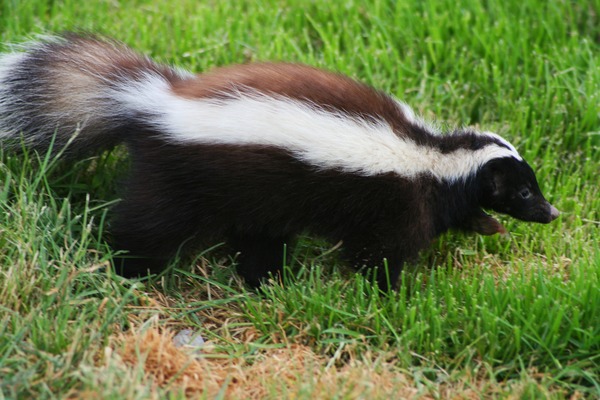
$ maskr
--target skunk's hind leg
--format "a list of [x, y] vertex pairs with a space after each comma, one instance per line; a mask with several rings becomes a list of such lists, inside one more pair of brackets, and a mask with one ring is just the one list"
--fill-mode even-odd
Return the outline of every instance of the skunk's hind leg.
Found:
[[415, 249], [410, 249], [404, 246], [396, 245], [392, 243], [382, 244], [378, 242], [372, 242], [364, 241], [359, 238], [351, 238], [344, 241], [344, 254], [353, 266], [361, 271], [364, 275], [377, 281], [379, 289], [386, 291], [396, 290], [398, 287], [398, 281], [403, 267], [406, 262], [411, 262], [419, 252]]
[[115, 270], [119, 275], [129, 278], [136, 277], [142, 277], [148, 274], [153, 274], [160, 273], [176, 255], [179, 247], [185, 240], [185, 238], [178, 238], [178, 240], [173, 240], [173, 236], [165, 235], [159, 235], [157, 231], [148, 232], [132, 230], [124, 230], [120, 229], [113, 233], [112, 248], [119, 253], [113, 259]]
[[244, 279], [249, 286], [256, 288], [268, 278], [270, 274], [274, 276], [280, 274], [286, 262], [286, 252], [285, 248], [289, 238], [285, 237], [274, 237], [262, 235], [240, 234], [230, 235], [229, 243], [234, 250], [239, 253], [237, 260], [237, 271]]
[[116, 272], [123, 276], [128, 277], [142, 276], [161, 272], [175, 256], [189, 253], [198, 239], [198, 224], [192, 212], [184, 207], [150, 207], [141, 202], [123, 201], [115, 210], [116, 214], [110, 228], [112, 239], [111, 245], [115, 251], [121, 251], [125, 254], [115, 257], [114, 262]]

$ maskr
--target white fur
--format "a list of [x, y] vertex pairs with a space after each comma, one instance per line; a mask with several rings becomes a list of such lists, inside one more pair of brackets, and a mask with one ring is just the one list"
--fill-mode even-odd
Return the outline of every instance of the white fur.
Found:
[[5, 81], [18, 66], [26, 56], [24, 53], [8, 53], [0, 55], [0, 138], [5, 137], [12, 136], [11, 133], [12, 127], [4, 126], [2, 117], [7, 111], [7, 104], [12, 100], [5, 94], [6, 88]]
[[[123, 88], [117, 96], [119, 100], [135, 110], [153, 114], [148, 122], [168, 135], [168, 140], [177, 143], [259, 145], [273, 146], [287, 150], [300, 160], [323, 169], [335, 168], [368, 176], [390, 172], [409, 178], [422, 174], [430, 174], [440, 180], [456, 180], [465, 177], [489, 160], [502, 157], [521, 158], [515, 150], [492, 144], [476, 151], [462, 149], [445, 154], [433, 148], [418, 145], [409, 139], [398, 136], [385, 121], [372, 122], [322, 110], [313, 105], [283, 97], [273, 97], [257, 93], [251, 95], [239, 93], [225, 99], [189, 99], [174, 95], [165, 79], [150, 74], [143, 82], [133, 83]], [[413, 112], [408, 118], [417, 121]], [[403, 111], [410, 109], [404, 104]]]
[[[55, 71], [55, 81], [43, 82], [56, 96], [54, 103], [60, 107], [40, 117], [40, 132], [32, 132], [33, 136], [43, 134], [46, 129], [55, 129], [57, 123], [74, 130], [76, 126], [97, 126], [88, 133], [100, 134], [111, 125], [120, 123], [113, 117], [126, 115], [134, 112], [149, 116], [146, 122], [153, 125], [167, 135], [166, 139], [176, 143], [262, 145], [277, 147], [289, 151], [300, 160], [323, 169], [338, 169], [367, 176], [392, 172], [410, 179], [422, 174], [429, 174], [440, 180], [452, 181], [466, 177], [484, 163], [494, 158], [509, 157], [521, 159], [515, 148], [497, 135], [487, 132], [481, 134], [499, 139], [508, 147], [489, 145], [477, 151], [459, 150], [444, 154], [434, 148], [418, 145], [406, 137], [396, 134], [385, 121], [369, 121], [323, 110], [317, 105], [287, 98], [247, 92], [234, 94], [225, 99], [189, 99], [175, 95], [165, 78], [150, 72], [144, 78], [116, 88], [107, 85], [103, 77], [88, 69], [83, 65], [64, 71]], [[2, 98], [3, 81], [18, 68], [18, 64], [26, 57], [27, 53], [13, 53], [0, 57], [0, 137], [14, 135], [20, 126], [2, 126], [2, 113], [15, 108], [4, 105], [11, 99]], [[426, 123], [405, 103], [396, 101], [409, 122], [437, 135], [437, 130]], [[93, 59], [102, 64], [110, 61], [102, 48], [87, 49], [85, 60]], [[113, 104], [104, 102], [108, 96], [122, 105], [116, 110]], [[185, 79], [193, 75], [180, 71], [180, 76]], [[14, 118], [8, 118], [12, 125], [19, 124]]]
[[484, 132], [480, 134], [482, 134], [482, 135], [494, 138], [499, 141], [505, 145], [514, 153], [514, 157], [520, 161], [524, 160], [523, 159], [517, 151], [515, 147], [509, 142], [503, 138], [499, 135], [495, 133], [487, 131]]
[[412, 124], [420, 127], [433, 134], [440, 134], [439, 128], [430, 123], [426, 122], [422, 117], [416, 114], [412, 108], [407, 104], [397, 99], [394, 99], [397, 105], [402, 111], [408, 121]]
[[[0, 54], [0, 138], [19, 137], [26, 126], [29, 130], [24, 139], [27, 144], [45, 140], [56, 132], [58, 139], [67, 140], [77, 130], [81, 129], [84, 136], [97, 135], [100, 142], [106, 132], [119, 127], [123, 122], [118, 117], [130, 111], [126, 109], [115, 109], [114, 104], [106, 102], [115, 92], [103, 71], [109, 69], [103, 67], [113, 65], [116, 59], [129, 59], [135, 61], [141, 57], [129, 49], [111, 43], [94, 41], [69, 43], [66, 39], [56, 36], [40, 36], [38, 40], [12, 46], [17, 52]], [[7, 91], [12, 84], [8, 81], [11, 76], [19, 73], [33, 53], [37, 58], [43, 58], [45, 53], [52, 54], [58, 59], [62, 58], [61, 63], [49, 62], [45, 66], [46, 76], [31, 75], [27, 77], [28, 82], [24, 85], [26, 93], [35, 94], [33, 102], [29, 104], [23, 103], [23, 97], [16, 102], [14, 96]], [[25, 110], [38, 110], [35, 128], [30, 127], [31, 120], [23, 117]], [[171, 69], [182, 79], [192, 79], [194, 75], [182, 69]], [[49, 48], [48, 44], [65, 44], [60, 50]]]
[[15, 52], [16, 53], [8, 53], [0, 55], [0, 81], [4, 80], [14, 69], [27, 55], [23, 53], [19, 53]]

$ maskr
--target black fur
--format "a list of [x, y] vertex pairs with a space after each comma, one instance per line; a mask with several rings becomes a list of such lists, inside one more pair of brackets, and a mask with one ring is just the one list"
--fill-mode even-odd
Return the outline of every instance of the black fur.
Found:
[[549, 223], [557, 217], [557, 212], [545, 199], [540, 189], [532, 168], [524, 161], [518, 161], [513, 158], [503, 158], [490, 161], [484, 165], [480, 172], [480, 196], [481, 206], [487, 208], [510, 215], [524, 221], [544, 223]]
[[[414, 181], [391, 174], [365, 177], [333, 170], [318, 170], [299, 161], [283, 150], [270, 147], [217, 145], [175, 145], [156, 140], [138, 140], [129, 144], [133, 162], [132, 173], [123, 202], [116, 207], [116, 217], [111, 228], [117, 249], [125, 249], [143, 258], [126, 261], [123, 273], [130, 276], [144, 273], [148, 267], [155, 273], [178, 251], [185, 253], [225, 239], [239, 253], [238, 270], [250, 285], [257, 285], [270, 273], [276, 273], [284, 266], [283, 245], [291, 243], [296, 235], [307, 231], [335, 242], [342, 239], [346, 256], [357, 267], [382, 265], [383, 259], [387, 261], [390, 282], [395, 282], [404, 263], [412, 260], [438, 236], [450, 229], [478, 230], [471, 224], [495, 221], [481, 211], [481, 206], [508, 211], [512, 210], [511, 195], [488, 196], [488, 182], [501, 179], [505, 185], [511, 178], [535, 184], [535, 196], [541, 196], [534, 177], [523, 174], [524, 164], [510, 159], [495, 160], [468, 178], [452, 183], [440, 182], [426, 175]], [[525, 210], [519, 218], [546, 222], [550, 220], [547, 202], [538, 200], [538, 210], [529, 215]], [[382, 288], [387, 285], [387, 276], [379, 274], [378, 280]], [[537, 217], [540, 209], [545, 218]], [[498, 170], [504, 178], [498, 178]]]

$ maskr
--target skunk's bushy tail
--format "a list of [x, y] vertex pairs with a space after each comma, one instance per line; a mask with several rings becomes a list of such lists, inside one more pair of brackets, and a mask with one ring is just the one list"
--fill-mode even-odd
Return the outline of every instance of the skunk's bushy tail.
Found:
[[21, 146], [22, 140], [26, 147], [46, 151], [54, 139], [54, 149], [61, 149], [73, 138], [67, 149], [68, 153], [85, 153], [113, 146], [126, 139], [127, 134], [149, 117], [128, 104], [127, 95], [131, 96], [131, 90], [142, 82], [161, 82], [168, 83], [188, 77], [183, 73], [156, 63], [121, 44], [89, 35], [68, 34], [47, 38], [21, 46], [17, 52], [0, 55], [0, 140], [4, 146]]

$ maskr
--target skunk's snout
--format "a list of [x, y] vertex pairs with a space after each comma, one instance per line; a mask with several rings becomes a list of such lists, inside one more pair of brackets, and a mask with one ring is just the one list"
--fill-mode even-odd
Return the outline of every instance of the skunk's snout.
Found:
[[551, 222], [556, 219], [560, 215], [560, 211], [555, 207], [552, 205], [548, 203], [549, 207], [549, 218], [548, 223]]
[[542, 223], [546, 224], [551, 222], [555, 220], [560, 214], [559, 210], [553, 206], [548, 202], [544, 198], [536, 204], [519, 212], [514, 212], [509, 214], [519, 219], [524, 221]]
[[545, 203], [540, 205], [537, 212], [535, 212], [535, 217], [532, 219], [536, 222], [544, 223], [546, 224], [551, 222], [558, 218], [560, 211], [555, 207], [548, 202], [546, 200]]

